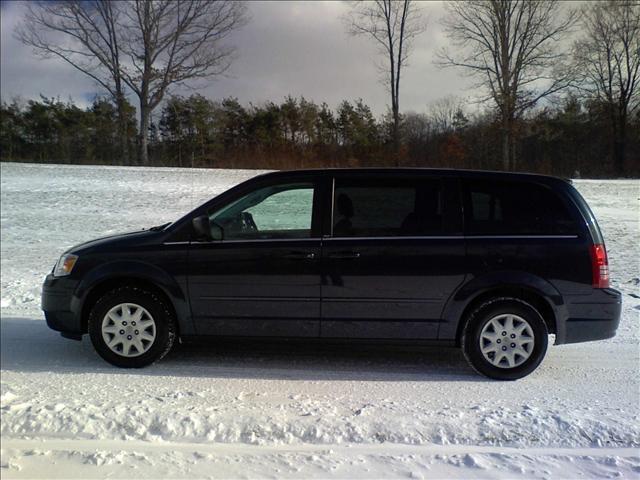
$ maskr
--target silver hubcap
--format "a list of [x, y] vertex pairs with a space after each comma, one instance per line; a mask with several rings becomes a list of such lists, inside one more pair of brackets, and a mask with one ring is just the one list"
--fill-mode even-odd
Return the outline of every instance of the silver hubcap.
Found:
[[155, 322], [147, 310], [139, 305], [131, 303], [122, 303], [109, 310], [102, 322], [102, 337], [107, 346], [114, 352], [121, 356], [128, 357], [135, 357], [143, 354], [153, 345], [156, 335], [156, 327]]
[[530, 357], [534, 347], [534, 333], [528, 322], [521, 317], [513, 314], [501, 314], [489, 320], [482, 330], [480, 336], [480, 348], [483, 355], [492, 365], [501, 368], [513, 368], [522, 364]]

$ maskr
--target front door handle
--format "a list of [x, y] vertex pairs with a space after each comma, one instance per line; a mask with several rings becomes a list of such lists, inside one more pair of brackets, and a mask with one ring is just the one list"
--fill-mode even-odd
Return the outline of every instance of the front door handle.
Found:
[[285, 258], [290, 259], [307, 260], [311, 260], [315, 259], [316, 255], [316, 254], [312, 252], [307, 252], [293, 251], [284, 255]]
[[328, 253], [329, 258], [340, 259], [355, 259], [360, 257], [362, 255], [358, 252], [354, 251], [342, 251], [338, 252]]

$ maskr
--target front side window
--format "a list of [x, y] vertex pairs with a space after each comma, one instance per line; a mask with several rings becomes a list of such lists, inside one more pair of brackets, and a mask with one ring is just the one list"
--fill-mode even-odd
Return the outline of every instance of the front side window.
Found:
[[334, 237], [378, 237], [439, 235], [443, 231], [443, 213], [440, 184], [439, 180], [373, 179], [336, 179], [333, 210], [333, 228], [332, 233]]
[[246, 195], [219, 210], [209, 212], [210, 223], [214, 228], [219, 227], [222, 231], [222, 240], [282, 239], [310, 238], [311, 230], [314, 188], [312, 183], [296, 183], [295, 184], [275, 185], [261, 188]]
[[577, 230], [576, 224], [566, 206], [555, 192], [548, 188], [533, 183], [483, 180], [472, 180], [466, 182], [465, 220], [467, 233], [473, 235], [536, 235], [575, 234]]

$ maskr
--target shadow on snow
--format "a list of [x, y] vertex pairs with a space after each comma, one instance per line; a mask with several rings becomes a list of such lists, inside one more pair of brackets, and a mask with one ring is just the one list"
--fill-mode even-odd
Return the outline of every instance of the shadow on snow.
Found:
[[87, 335], [79, 342], [63, 338], [48, 328], [42, 319], [7, 317], [0, 320], [2, 370], [39, 372], [118, 374], [135, 374], [151, 376], [307, 380], [418, 381], [487, 381], [472, 371], [465, 361], [460, 350], [455, 348], [388, 346], [384, 345], [328, 344], [298, 341], [294, 342], [216, 340], [206, 343], [176, 345], [170, 354], [156, 364], [140, 370], [117, 369], [104, 362], [95, 352]]

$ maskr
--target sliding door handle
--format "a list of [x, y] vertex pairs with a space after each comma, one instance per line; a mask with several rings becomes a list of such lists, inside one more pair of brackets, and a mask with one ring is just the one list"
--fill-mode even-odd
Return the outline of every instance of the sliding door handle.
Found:
[[284, 258], [290, 259], [305, 260], [311, 260], [315, 259], [316, 255], [315, 253], [311, 252], [305, 252], [293, 251], [284, 255]]
[[329, 258], [336, 259], [353, 259], [360, 258], [361, 254], [359, 252], [353, 251], [342, 251], [338, 252], [335, 252], [327, 254]]

